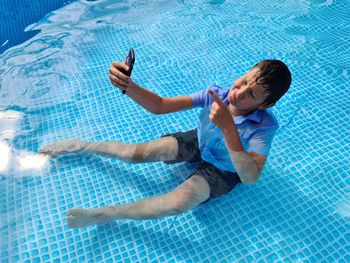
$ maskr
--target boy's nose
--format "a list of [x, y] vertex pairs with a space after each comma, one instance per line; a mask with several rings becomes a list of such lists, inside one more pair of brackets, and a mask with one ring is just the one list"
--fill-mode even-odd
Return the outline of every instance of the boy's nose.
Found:
[[244, 98], [246, 94], [246, 91], [244, 90], [239, 90], [239, 92], [237, 92], [237, 98], [240, 99]]

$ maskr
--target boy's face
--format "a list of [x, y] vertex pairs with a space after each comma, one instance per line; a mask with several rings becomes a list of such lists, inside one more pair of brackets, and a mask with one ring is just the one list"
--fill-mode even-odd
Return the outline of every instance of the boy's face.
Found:
[[248, 113], [258, 109], [265, 109], [268, 107], [262, 103], [266, 100], [267, 95], [263, 86], [256, 83], [257, 74], [259, 70], [258, 68], [254, 68], [234, 82], [228, 95], [228, 100], [231, 105], [237, 110]]

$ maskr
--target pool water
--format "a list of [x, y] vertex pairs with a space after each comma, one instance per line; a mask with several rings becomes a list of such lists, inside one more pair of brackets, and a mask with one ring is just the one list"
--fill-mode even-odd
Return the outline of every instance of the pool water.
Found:
[[[217, 1], [84, 1], [62, 2], [40, 19], [25, 27], [25, 32], [31, 35], [10, 43], [9, 36], [3, 37], [0, 74], [0, 262], [298, 262], [350, 262], [350, 142], [348, 126], [350, 122], [350, 11], [349, 1]], [[169, 165], [163, 163], [127, 164], [120, 161], [84, 154], [62, 157], [50, 162], [37, 155], [39, 147], [50, 142], [71, 138], [95, 141], [114, 140], [128, 142], [141, 142], [155, 139], [164, 134], [193, 128], [197, 125], [199, 109], [163, 115], [151, 115], [109, 83], [108, 69], [112, 61], [123, 60], [130, 47], [135, 48], [136, 60], [132, 77], [136, 83], [164, 97], [190, 94], [201, 90], [214, 83], [227, 88], [258, 61], [267, 58], [282, 59], [289, 67], [294, 78], [290, 90], [273, 109], [280, 125], [262, 176], [256, 184], [251, 186], [238, 185], [233, 191], [224, 196], [176, 217], [144, 221], [122, 220], [107, 224], [71, 230], [65, 220], [65, 210], [77, 207], [98, 207], [126, 203], [172, 190], [194, 170], [193, 166], [184, 163]]]

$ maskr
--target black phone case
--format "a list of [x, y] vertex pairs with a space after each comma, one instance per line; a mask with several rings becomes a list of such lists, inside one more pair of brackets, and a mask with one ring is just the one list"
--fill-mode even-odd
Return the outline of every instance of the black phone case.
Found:
[[131, 75], [135, 60], [134, 50], [131, 48], [129, 51], [129, 52], [125, 60], [125, 63], [129, 66], [129, 70], [128, 71], [121, 69], [120, 70], [122, 73], [130, 77]]

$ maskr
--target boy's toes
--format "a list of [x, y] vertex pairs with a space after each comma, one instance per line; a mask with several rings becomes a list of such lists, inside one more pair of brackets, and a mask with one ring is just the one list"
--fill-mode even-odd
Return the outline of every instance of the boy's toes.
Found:
[[67, 224], [72, 228], [76, 228], [77, 226], [77, 218], [75, 214], [75, 209], [71, 209], [66, 212]]
[[56, 157], [59, 155], [73, 153], [79, 152], [85, 149], [86, 146], [85, 143], [77, 139], [72, 139], [74, 140], [68, 140], [55, 142], [45, 145], [40, 148], [39, 153], [44, 154], [46, 154], [52, 157]]
[[51, 151], [53, 150], [49, 148], [49, 145], [48, 145], [41, 147], [39, 150], [39, 154], [44, 154], [50, 156], [51, 158], [55, 157], [55, 155], [54, 151]]
[[39, 150], [39, 153], [42, 154], [49, 154], [51, 152], [50, 145], [46, 145], [42, 146]]
[[71, 209], [66, 212], [67, 223], [71, 228], [75, 228], [87, 226], [87, 225], [91, 224], [90, 222], [90, 218], [88, 214], [88, 210], [84, 209], [78, 209], [80, 208], [76, 209]]

